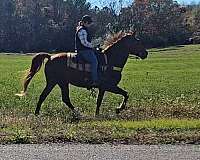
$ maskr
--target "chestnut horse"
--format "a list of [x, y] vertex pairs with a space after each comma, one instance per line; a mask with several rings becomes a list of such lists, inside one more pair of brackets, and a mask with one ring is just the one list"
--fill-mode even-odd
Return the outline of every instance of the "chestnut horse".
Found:
[[[136, 38], [134, 33], [126, 33], [122, 32], [107, 40], [107, 44], [104, 49], [99, 55], [104, 59], [103, 67], [100, 68], [104, 68], [101, 72], [101, 80], [100, 85], [96, 87], [99, 91], [98, 94], [96, 111], [95, 115], [98, 116], [99, 114], [100, 105], [101, 105], [105, 91], [106, 91], [121, 95], [124, 97], [122, 104], [116, 109], [116, 113], [120, 113], [125, 108], [128, 98], [128, 93], [124, 90], [118, 87], [118, 83], [120, 82], [121, 78], [121, 74], [122, 70], [125, 65], [130, 54], [134, 55], [142, 59], [147, 58], [148, 53], [142, 44], [140, 40]], [[38, 115], [42, 104], [46, 98], [55, 86], [59, 84], [62, 94], [62, 99], [65, 104], [74, 112], [72, 113], [77, 113], [75, 108], [70, 101], [69, 92], [69, 84], [71, 84], [80, 87], [89, 88], [90, 86], [86, 81], [86, 77], [90, 77], [90, 73], [81, 71], [73, 68], [67, 65], [68, 60], [77, 56], [70, 56], [77, 54], [62, 53], [51, 55], [44, 53], [38, 53], [32, 60], [32, 64], [29, 73], [26, 75], [21, 94], [15, 94], [19, 96], [24, 96], [27, 90], [27, 88], [31, 80], [34, 76], [40, 69], [46, 57], [48, 60], [45, 65], [46, 86], [41, 94], [35, 111], [35, 115]]]

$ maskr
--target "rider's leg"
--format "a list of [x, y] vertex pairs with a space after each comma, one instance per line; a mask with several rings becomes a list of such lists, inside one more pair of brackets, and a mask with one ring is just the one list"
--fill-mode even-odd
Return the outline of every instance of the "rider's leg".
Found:
[[80, 56], [86, 61], [90, 63], [91, 65], [92, 78], [93, 82], [97, 82], [98, 80], [98, 76], [97, 71], [98, 63], [97, 58], [93, 50], [91, 49], [92, 50], [88, 50], [82, 51], [80, 52]]

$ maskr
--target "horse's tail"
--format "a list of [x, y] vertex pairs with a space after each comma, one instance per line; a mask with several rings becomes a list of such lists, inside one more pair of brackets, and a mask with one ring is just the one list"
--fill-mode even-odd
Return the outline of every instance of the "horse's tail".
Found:
[[25, 76], [23, 84], [23, 92], [22, 90], [20, 94], [15, 94], [18, 96], [25, 96], [26, 94], [27, 89], [30, 82], [34, 76], [40, 69], [43, 63], [44, 63], [44, 59], [47, 58], [48, 58], [49, 61], [51, 57], [49, 54], [45, 53], [39, 53], [33, 57], [31, 67], [29, 71]]

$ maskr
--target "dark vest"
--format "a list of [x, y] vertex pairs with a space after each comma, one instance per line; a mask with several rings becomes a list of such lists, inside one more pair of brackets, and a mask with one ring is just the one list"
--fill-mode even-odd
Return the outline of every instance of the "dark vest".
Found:
[[91, 41], [92, 39], [90, 34], [87, 28], [83, 26], [84, 27], [82, 27], [78, 30], [77, 31], [75, 37], [75, 48], [77, 51], [77, 52], [90, 49], [92, 48], [85, 47], [84, 44], [83, 46], [78, 36], [78, 32], [83, 29], [86, 30], [87, 34], [87, 41], [91, 43]]

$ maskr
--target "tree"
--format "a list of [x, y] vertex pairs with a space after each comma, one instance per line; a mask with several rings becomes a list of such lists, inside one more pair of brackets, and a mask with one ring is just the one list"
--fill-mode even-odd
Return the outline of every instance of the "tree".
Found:
[[126, 27], [133, 28], [137, 30], [140, 36], [144, 37], [146, 42], [147, 42], [152, 46], [156, 47], [161, 45], [164, 46], [170, 44], [183, 43], [183, 42], [186, 38], [188, 34], [185, 26], [183, 23], [184, 17], [184, 13], [182, 13], [180, 5], [172, 0], [135, 0], [131, 7], [128, 8], [128, 12], [126, 9], [122, 10], [121, 14], [119, 15], [123, 18], [121, 18], [121, 24], [127, 24], [123, 26]]
[[194, 25], [193, 29], [194, 27], [194, 32], [192, 38], [193, 36], [194, 43], [196, 43], [200, 44], [200, 7], [198, 7], [195, 9], [194, 16]]

